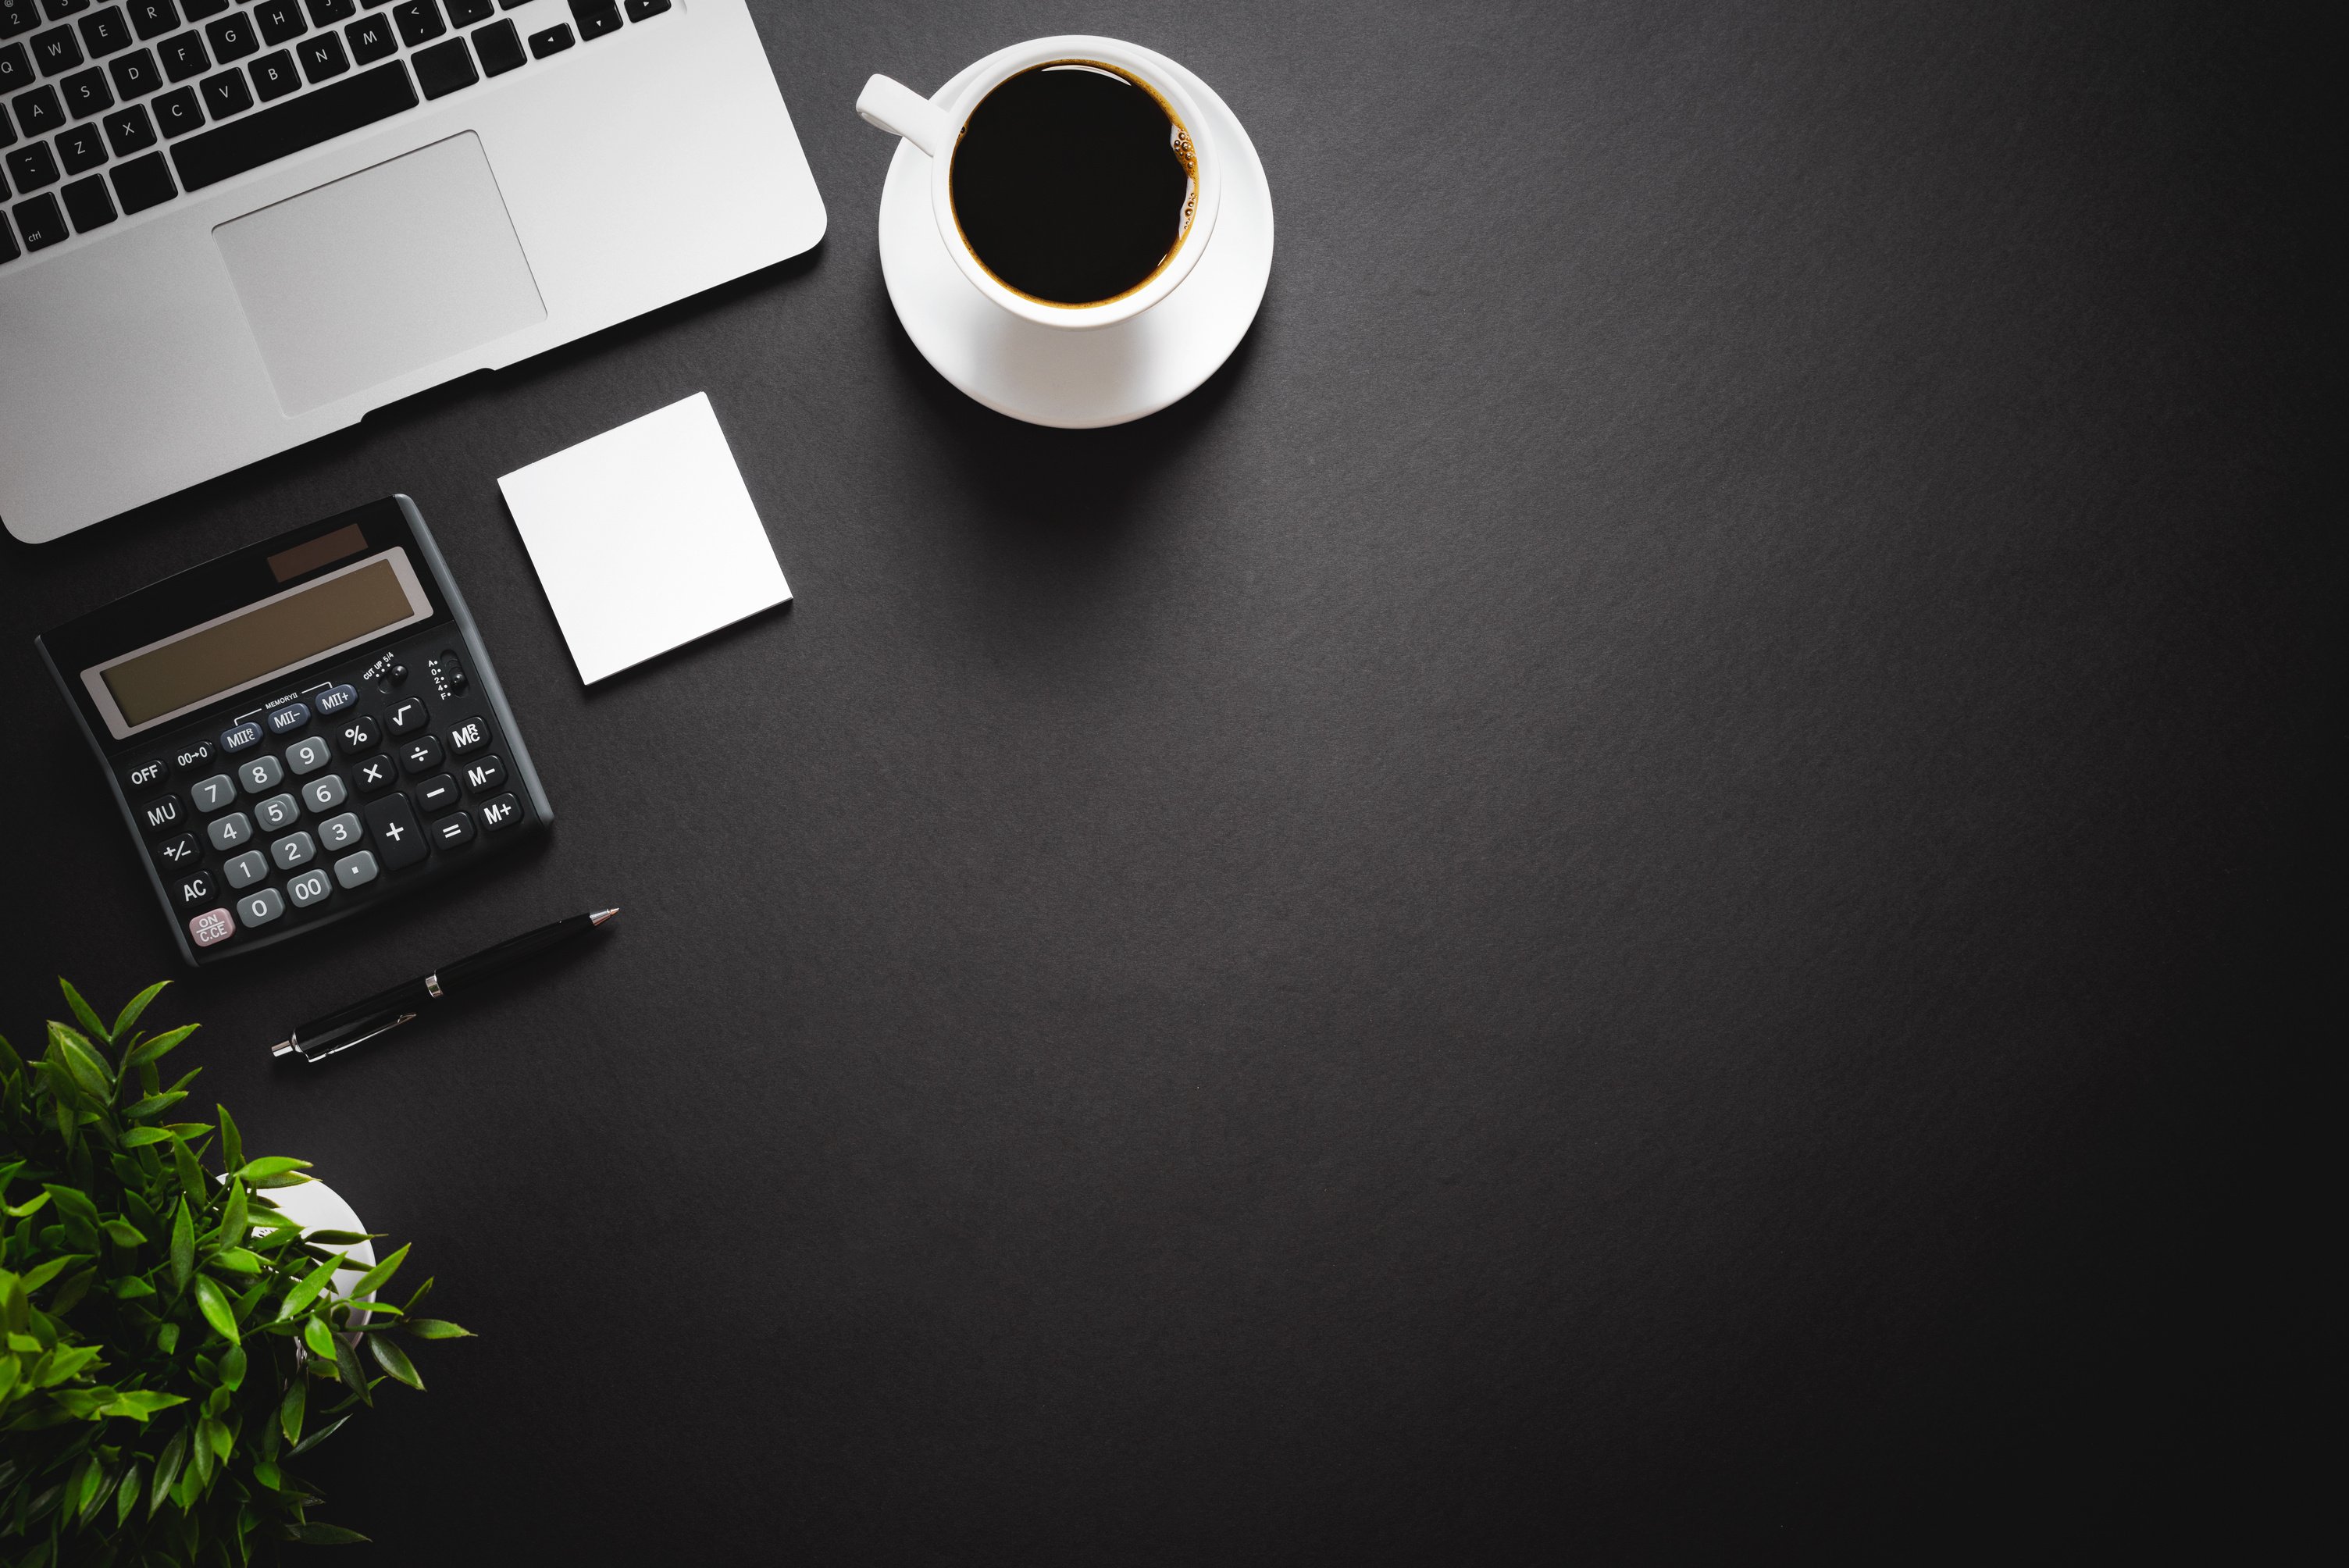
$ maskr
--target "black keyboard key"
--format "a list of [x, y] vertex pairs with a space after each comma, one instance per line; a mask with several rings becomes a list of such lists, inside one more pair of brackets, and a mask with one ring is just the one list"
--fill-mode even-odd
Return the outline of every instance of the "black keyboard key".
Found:
[[154, 145], [158, 138], [146, 108], [133, 104], [109, 114], [102, 122], [109, 142], [115, 156], [120, 158], [131, 156]]
[[59, 26], [34, 36], [28, 42], [33, 59], [44, 75], [52, 76], [83, 64], [83, 55], [70, 26]]
[[14, 101], [16, 119], [26, 137], [36, 137], [46, 134], [65, 123], [66, 116], [54, 88], [46, 85], [19, 96]]
[[[205, 78], [201, 85], [202, 100], [211, 119], [217, 120], [252, 108], [253, 98], [243, 73], [231, 69]], [[197, 188], [196, 182], [189, 179], [183, 163], [181, 175], [190, 189]]]
[[524, 65], [527, 58], [516, 30], [512, 21], [501, 20], [492, 25], [480, 28], [471, 36], [484, 75], [495, 77]]
[[173, 83], [186, 82], [210, 69], [211, 62], [199, 35], [191, 30], [169, 37], [156, 47], [167, 78]]
[[379, 798], [362, 808], [361, 812], [386, 870], [397, 871], [423, 860], [428, 853], [427, 842], [406, 797], [395, 792]]
[[429, 832], [435, 846], [444, 850], [456, 848], [471, 841], [475, 836], [474, 825], [468, 812], [459, 810], [430, 823]]
[[109, 5], [83, 19], [78, 26], [89, 58], [99, 58], [128, 46], [131, 41], [130, 28], [119, 6]]
[[37, 26], [39, 18], [32, 0], [0, 0], [0, 38], [15, 36]]
[[395, 52], [397, 46], [395, 32], [386, 16], [369, 16], [352, 24], [344, 30], [354, 63], [364, 66]]
[[140, 40], [150, 41], [175, 29], [180, 24], [180, 17], [172, 0], [130, 0], [126, 9], [132, 26]]
[[442, 773], [423, 780], [415, 786], [413, 798], [416, 807], [427, 816], [437, 815], [460, 804], [458, 785], [453, 774]]
[[558, 25], [530, 35], [527, 41], [533, 57], [540, 58], [568, 49], [574, 46], [574, 38], [568, 25]]
[[204, 30], [215, 59], [223, 65], [256, 53], [261, 45], [249, 15], [239, 11], [207, 24]]
[[350, 69], [350, 62], [338, 34], [329, 31], [312, 36], [297, 46], [295, 52], [306, 79], [314, 84], [345, 74]]
[[162, 95], [152, 102], [151, 110], [163, 136], [173, 139], [201, 128], [205, 122], [193, 88], [181, 88]]
[[570, 10], [582, 40], [592, 40], [619, 29], [623, 22], [614, 0], [569, 0]]
[[75, 119], [83, 119], [113, 107], [114, 99], [101, 68], [94, 67], [64, 78], [58, 85], [67, 108]]
[[125, 214], [136, 213], [171, 200], [178, 193], [162, 152], [147, 153], [118, 166], [109, 173], [118, 199]]
[[151, 50], [141, 47], [111, 61], [108, 68], [118, 97], [125, 102], [143, 97], [163, 86], [161, 76]]
[[297, 0], [263, 0], [254, 9], [252, 15], [264, 44], [274, 46], [300, 36], [309, 29]]
[[393, 7], [392, 15], [403, 42], [412, 49], [441, 35], [446, 28], [435, 0], [403, 0]]
[[328, 27], [344, 21], [355, 15], [358, 8], [357, 0], [305, 0], [305, 8], [313, 26], [321, 28]]
[[336, 81], [265, 110], [246, 120], [208, 130], [177, 144], [171, 152], [182, 189], [195, 191], [398, 113], [419, 102], [404, 66], [395, 60]]
[[231, 0], [180, 0], [180, 6], [188, 22], [193, 23], [211, 17], [228, 8]]
[[440, 765], [443, 758], [443, 751], [438, 738], [424, 733], [404, 742], [395, 750], [403, 769], [409, 776], [426, 774]]
[[410, 57], [419, 87], [427, 99], [436, 98], [472, 84], [480, 79], [471, 53], [462, 38], [452, 37], [442, 43], [414, 52]]
[[4, 162], [9, 178], [17, 192], [27, 192], [43, 189], [60, 177], [52, 151], [46, 142], [35, 142], [6, 153]]
[[492, 15], [494, 8], [490, 0], [442, 0], [443, 8], [451, 26], [462, 29]]
[[43, 0], [43, 9], [49, 19], [53, 21], [61, 20], [67, 16], [86, 9], [90, 0]]
[[115, 221], [118, 215], [102, 176], [92, 175], [66, 184], [59, 192], [77, 232], [85, 232]]
[[264, 103], [277, 98], [295, 90], [302, 84], [290, 51], [278, 50], [254, 60], [248, 67], [257, 95]]
[[671, 9], [671, 0], [625, 0], [625, 7], [627, 17], [632, 22], [643, 22], [654, 15], [665, 13]]
[[[22, 253], [16, 239], [13, 227], [4, 216], [0, 216], [0, 264], [16, 259]], [[5, 197], [5, 180], [0, 180], [0, 197]]]
[[0, 95], [10, 94], [31, 84], [35, 78], [34, 68], [23, 45], [12, 43], [0, 46]]
[[70, 175], [82, 173], [105, 162], [108, 155], [102, 132], [96, 123], [78, 125], [55, 138], [55, 145], [65, 172]]
[[176, 837], [162, 841], [156, 846], [155, 854], [158, 861], [167, 871], [186, 867], [202, 861], [202, 851], [192, 834], [183, 832]]
[[354, 787], [362, 794], [373, 793], [393, 783], [397, 777], [395, 765], [389, 756], [379, 754], [361, 759], [354, 765], [351, 775]]
[[13, 211], [26, 249], [36, 251], [56, 243], [68, 237], [63, 217], [52, 195], [45, 193], [16, 204]]
[[465, 763], [462, 769], [465, 785], [470, 793], [479, 795], [496, 789], [505, 781], [506, 772], [501, 758], [492, 754]]

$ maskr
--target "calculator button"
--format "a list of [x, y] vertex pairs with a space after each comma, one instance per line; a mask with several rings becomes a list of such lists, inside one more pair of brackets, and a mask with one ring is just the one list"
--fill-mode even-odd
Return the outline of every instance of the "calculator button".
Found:
[[279, 869], [287, 871], [316, 859], [316, 845], [311, 835], [305, 831], [297, 831], [277, 840], [271, 845], [271, 857]]
[[332, 759], [332, 750], [326, 739], [320, 737], [309, 737], [296, 742], [285, 750], [285, 760], [287, 768], [296, 778], [311, 773], [326, 765]]
[[200, 870], [181, 876], [175, 882], [175, 892], [179, 907], [185, 910], [209, 903], [216, 891], [214, 878], [211, 872]]
[[415, 787], [414, 800], [418, 808], [427, 815], [437, 814], [459, 804], [459, 792], [454, 776], [441, 773], [425, 780]]
[[372, 838], [381, 849], [385, 868], [398, 870], [425, 859], [429, 847], [406, 798], [396, 793], [375, 799], [361, 810]]
[[218, 810], [233, 802], [235, 796], [234, 781], [227, 774], [217, 774], [198, 781], [191, 787], [191, 795], [198, 809], [207, 813]]
[[347, 684], [336, 686], [316, 694], [314, 700], [316, 713], [322, 717], [339, 714], [355, 705], [357, 700], [357, 693], [352, 686]]
[[130, 789], [143, 790], [160, 783], [164, 777], [165, 764], [160, 758], [138, 764], [128, 772], [127, 779]]
[[177, 837], [159, 844], [155, 851], [158, 861], [167, 868], [177, 869], [191, 864], [201, 858], [200, 848], [192, 834], [183, 832]]
[[177, 796], [166, 795], [142, 804], [138, 810], [139, 820], [150, 834], [161, 833], [182, 828], [185, 814]]
[[235, 907], [237, 914], [248, 927], [264, 924], [281, 916], [285, 907], [283, 896], [275, 888], [264, 888], [239, 899]]
[[208, 739], [191, 743], [178, 750], [174, 758], [175, 766], [181, 772], [192, 771], [212, 764], [220, 753], [220, 747], [216, 741]]
[[222, 733], [219, 740], [222, 750], [225, 754], [235, 754], [260, 743], [265, 737], [265, 733], [259, 725], [248, 721], [235, 726]]
[[191, 917], [187, 923], [191, 937], [198, 947], [208, 947], [225, 940], [234, 934], [237, 926], [226, 909], [212, 909]]
[[299, 803], [291, 793], [280, 793], [258, 802], [253, 809], [254, 819], [263, 831], [271, 831], [289, 826], [299, 819]]
[[476, 716], [449, 732], [449, 743], [450, 750], [459, 757], [463, 757], [489, 744], [491, 740], [489, 728], [484, 718]]
[[361, 851], [336, 861], [333, 868], [336, 880], [344, 889], [353, 889], [376, 879], [378, 874], [378, 861], [372, 851]]
[[215, 818], [207, 826], [207, 836], [214, 850], [225, 851], [254, 838], [254, 829], [250, 817], [240, 811]]
[[411, 697], [402, 702], [391, 710], [388, 719], [388, 731], [395, 736], [402, 736], [419, 729], [429, 723], [429, 709], [420, 698]]
[[371, 750], [381, 742], [382, 727], [371, 715], [350, 715], [339, 722], [336, 732], [338, 742], [347, 755], [357, 755]]
[[515, 797], [508, 792], [484, 803], [478, 808], [482, 830], [492, 833], [512, 825], [521, 818], [521, 808]]
[[343, 850], [357, 842], [364, 836], [365, 829], [356, 812], [342, 812], [318, 824], [318, 838], [323, 848], [330, 852]]
[[430, 823], [430, 832], [435, 844], [445, 850], [461, 845], [473, 839], [475, 831], [471, 817], [466, 811], [459, 810]]
[[283, 779], [284, 770], [279, 759], [273, 756], [264, 755], [248, 760], [238, 767], [237, 775], [241, 786], [248, 794], [257, 794], [273, 788]]
[[347, 789], [340, 774], [327, 774], [305, 783], [299, 793], [305, 805], [313, 814], [324, 814], [340, 805], [347, 796]]
[[506, 779], [506, 771], [500, 758], [491, 754], [467, 764], [464, 769], [464, 779], [469, 793], [479, 795], [500, 787]]
[[309, 722], [312, 713], [305, 704], [296, 701], [271, 710], [264, 716], [263, 722], [272, 735], [282, 737], [299, 729]]
[[326, 898], [331, 891], [331, 884], [324, 873], [314, 870], [304, 873], [291, 880], [286, 885], [286, 893], [296, 907], [305, 907]]
[[370, 793], [393, 782], [396, 776], [393, 763], [388, 756], [379, 755], [364, 759], [355, 765], [353, 777], [361, 793]]
[[223, 867], [228, 884], [233, 888], [242, 889], [263, 880], [268, 872], [267, 859], [259, 851], [249, 851], [228, 861]]
[[407, 743], [398, 753], [403, 769], [411, 776], [425, 773], [440, 763], [444, 755], [438, 740], [430, 735], [422, 735]]

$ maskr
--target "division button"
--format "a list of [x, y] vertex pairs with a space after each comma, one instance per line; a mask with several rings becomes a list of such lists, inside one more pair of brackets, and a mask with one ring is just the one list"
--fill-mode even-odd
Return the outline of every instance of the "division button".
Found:
[[248, 721], [237, 725], [223, 732], [220, 738], [222, 748], [226, 754], [235, 754], [260, 743], [266, 736], [260, 725]]
[[402, 737], [422, 728], [429, 723], [429, 710], [421, 698], [411, 697], [403, 701], [391, 710], [388, 719], [388, 733], [396, 737]]
[[364, 837], [365, 828], [356, 812], [342, 812], [318, 824], [318, 838], [323, 848], [329, 852], [344, 850], [359, 841]]
[[454, 776], [443, 773], [425, 780], [415, 787], [414, 803], [428, 816], [453, 808], [459, 803], [459, 793]]
[[377, 799], [363, 808], [361, 812], [387, 870], [398, 870], [426, 859], [428, 845], [406, 797], [395, 793]]
[[398, 753], [402, 769], [411, 776], [424, 773], [441, 763], [443, 753], [439, 741], [432, 736], [421, 735], [405, 744]]
[[327, 898], [332, 890], [329, 881], [323, 872], [313, 870], [294, 878], [286, 885], [286, 893], [296, 907], [305, 907]]
[[272, 709], [264, 716], [263, 721], [272, 735], [283, 736], [299, 729], [310, 721], [311, 712], [307, 705], [297, 701]]
[[353, 889], [376, 879], [378, 874], [378, 861], [372, 851], [361, 851], [336, 861], [333, 868], [336, 880], [345, 889]]
[[270, 846], [272, 858], [279, 870], [290, 870], [316, 860], [317, 851], [316, 842], [308, 832], [297, 831], [278, 840]]
[[481, 804], [478, 808], [482, 830], [487, 832], [495, 832], [511, 826], [521, 819], [521, 809], [516, 798], [510, 792]]
[[248, 841], [254, 836], [251, 818], [238, 810], [214, 819], [207, 826], [207, 838], [215, 850], [225, 851]]
[[332, 749], [323, 737], [306, 737], [288, 748], [285, 754], [285, 761], [289, 770], [297, 778], [313, 772], [326, 765], [332, 758]]
[[191, 865], [201, 858], [200, 847], [191, 833], [182, 833], [156, 846], [156, 859], [165, 867], [175, 870]]
[[429, 826], [433, 841], [441, 849], [450, 849], [467, 843], [474, 837], [475, 831], [471, 817], [460, 810], [435, 821]]
[[184, 814], [177, 796], [166, 795], [142, 804], [138, 810], [139, 820], [149, 833], [157, 834], [178, 830], [184, 826]]
[[361, 760], [355, 765], [353, 776], [358, 789], [363, 793], [371, 793], [392, 783], [396, 777], [394, 765], [388, 756], [378, 755]]
[[464, 765], [464, 778], [468, 791], [474, 795], [483, 794], [501, 786], [505, 780], [506, 771], [500, 758], [493, 754]]
[[144, 790], [160, 782], [164, 777], [165, 764], [160, 758], [138, 764], [129, 769], [126, 777], [128, 784], [134, 789]]
[[215, 908], [195, 915], [189, 920], [188, 926], [191, 938], [198, 948], [208, 947], [226, 940], [234, 934], [236, 927], [234, 920], [225, 908]]
[[279, 793], [260, 801], [253, 809], [254, 818], [263, 832], [272, 831], [290, 826], [299, 819], [299, 804], [292, 793]]
[[209, 903], [215, 892], [215, 881], [210, 871], [199, 870], [178, 878], [175, 883], [175, 892], [178, 906], [183, 911]]
[[323, 814], [339, 806], [347, 796], [347, 789], [340, 775], [327, 774], [304, 784], [300, 793], [304, 803], [313, 814]]
[[264, 888], [241, 897], [236, 905], [236, 913], [248, 927], [263, 925], [283, 915], [285, 906], [283, 897], [275, 888]]
[[463, 757], [490, 744], [490, 731], [485, 720], [478, 715], [449, 731], [449, 743], [450, 750], [459, 757]]
[[238, 766], [237, 772], [238, 781], [244, 791], [250, 794], [259, 794], [276, 786], [284, 779], [284, 769], [278, 758], [273, 756], [264, 755], [249, 759]]
[[195, 782], [191, 788], [191, 796], [200, 810], [208, 813], [220, 810], [232, 803], [235, 796], [234, 781], [226, 774], [216, 774]]
[[242, 889], [263, 880], [268, 872], [268, 860], [258, 851], [248, 851], [229, 860], [223, 867], [228, 884], [233, 889]]

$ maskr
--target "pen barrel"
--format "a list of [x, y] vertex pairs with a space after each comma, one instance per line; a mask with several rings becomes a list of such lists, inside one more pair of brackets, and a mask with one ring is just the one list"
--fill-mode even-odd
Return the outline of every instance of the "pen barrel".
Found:
[[306, 1061], [327, 1055], [396, 1021], [404, 1014], [414, 1014], [430, 999], [422, 981], [409, 981], [302, 1025], [292, 1037], [296, 1050]]
[[595, 927], [591, 914], [580, 914], [518, 936], [445, 966], [433, 977], [440, 995], [444, 996], [478, 983]]

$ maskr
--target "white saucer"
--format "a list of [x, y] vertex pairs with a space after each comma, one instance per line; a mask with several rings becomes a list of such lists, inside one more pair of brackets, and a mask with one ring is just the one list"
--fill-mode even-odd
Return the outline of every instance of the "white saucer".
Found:
[[[1201, 386], [1231, 355], [1257, 313], [1268, 279], [1274, 239], [1273, 211], [1264, 169], [1244, 129], [1221, 98], [1195, 76], [1164, 57], [1148, 56], [1204, 108], [1213, 144], [1226, 160], [1226, 183], [1208, 248], [1188, 278], [1159, 304], [1123, 323], [1093, 329], [1056, 329], [1022, 321], [987, 300], [960, 272], [942, 244], [930, 201], [928, 156], [902, 139], [891, 162], [880, 206], [879, 242], [885, 281], [899, 318], [918, 350], [948, 382], [982, 405], [1025, 422], [1068, 428], [1097, 428], [1135, 420], [1170, 406]], [[977, 64], [941, 88], [932, 100], [943, 104], [968, 84]]]

